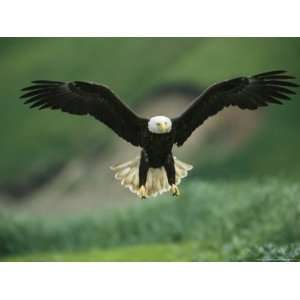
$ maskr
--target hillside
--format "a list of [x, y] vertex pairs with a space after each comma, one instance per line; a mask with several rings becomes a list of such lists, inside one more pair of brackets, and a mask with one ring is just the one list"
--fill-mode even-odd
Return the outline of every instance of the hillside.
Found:
[[[23, 182], [51, 170], [60, 169], [69, 159], [90, 155], [96, 151], [105, 151], [115, 136], [108, 130], [90, 118], [82, 118], [49, 111], [38, 112], [28, 110], [18, 99], [20, 88], [28, 84], [30, 80], [40, 78], [70, 80], [78, 79], [102, 82], [110, 86], [129, 104], [137, 103], [145, 98], [152, 90], [168, 83], [189, 82], [197, 86], [205, 87], [214, 82], [242, 74], [249, 74], [271, 69], [287, 69], [295, 75], [299, 75], [299, 67], [294, 63], [298, 57], [299, 41], [296, 39], [144, 39], [44, 39], [0, 39], [0, 46], [5, 49], [1, 59], [2, 71], [0, 75], [2, 84], [1, 95], [2, 102], [1, 121], [6, 126], [1, 126], [0, 133], [2, 137], [0, 165], [0, 186]], [[263, 152], [262, 159], [256, 164], [263, 168], [266, 163], [271, 173], [282, 172], [286, 164], [294, 168], [293, 158], [296, 153], [294, 145], [286, 150], [288, 154], [284, 160], [279, 161], [276, 165], [265, 161], [266, 156], [271, 161], [283, 151], [273, 143], [277, 140], [295, 140], [298, 124], [297, 101], [293, 101], [290, 105], [280, 108], [275, 107], [268, 110], [272, 122], [263, 135], [268, 137], [266, 142], [258, 141]], [[250, 156], [245, 153], [247, 160]], [[278, 126], [278, 119], [282, 125]], [[274, 156], [270, 155], [270, 148]], [[294, 169], [292, 174], [298, 173]]]

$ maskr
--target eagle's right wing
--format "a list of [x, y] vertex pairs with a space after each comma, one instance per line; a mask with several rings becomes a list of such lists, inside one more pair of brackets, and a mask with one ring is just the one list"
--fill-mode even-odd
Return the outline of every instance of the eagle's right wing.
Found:
[[175, 137], [175, 142], [179, 147], [185, 142], [195, 129], [201, 125], [205, 120], [214, 115], [226, 107], [231, 106], [236, 106], [242, 109], [248, 109], [253, 110], [262, 106], [266, 106], [270, 103], [282, 104], [281, 101], [290, 99], [287, 95], [296, 93], [287, 87], [292, 88], [300, 86], [290, 81], [293, 77], [284, 74], [286, 71], [272, 71], [249, 77], [240, 77], [226, 81], [221, 82], [211, 86], [198, 97], [194, 101], [180, 116], [172, 120], [172, 126]]
[[23, 89], [26, 93], [20, 97], [26, 99], [25, 103], [31, 104], [30, 108], [37, 107], [40, 109], [48, 108], [61, 110], [72, 114], [83, 115], [88, 114], [93, 116], [108, 126], [122, 138], [136, 146], [140, 146], [142, 142], [142, 132], [147, 126], [148, 120], [139, 117], [134, 113], [125, 105], [121, 101], [110, 89], [104, 86], [93, 83], [79, 81], [69, 82], [38, 80], [32, 82], [32, 85]]

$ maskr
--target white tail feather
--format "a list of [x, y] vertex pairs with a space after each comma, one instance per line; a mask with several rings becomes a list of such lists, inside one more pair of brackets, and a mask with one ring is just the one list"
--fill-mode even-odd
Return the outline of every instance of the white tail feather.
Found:
[[[139, 171], [140, 157], [137, 157], [132, 160], [124, 163], [115, 165], [110, 167], [115, 173], [115, 179], [121, 181], [121, 184], [127, 188], [132, 192], [138, 195], [139, 185]], [[146, 195], [149, 197], [155, 197], [159, 194], [169, 191], [171, 187], [168, 182], [167, 175], [164, 167], [159, 168], [150, 168], [147, 175], [146, 187]], [[187, 176], [188, 172], [193, 168], [193, 166], [183, 162], [174, 157], [174, 161], [176, 176], [176, 185], [179, 185], [182, 179]]]

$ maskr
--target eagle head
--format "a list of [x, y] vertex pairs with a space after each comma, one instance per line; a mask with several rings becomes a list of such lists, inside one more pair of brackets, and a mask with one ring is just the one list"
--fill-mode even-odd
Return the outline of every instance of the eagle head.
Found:
[[172, 124], [171, 120], [167, 117], [163, 116], [155, 116], [151, 118], [150, 119], [148, 123], [148, 128], [150, 132], [157, 134], [161, 134], [168, 133], [170, 132], [172, 128]]

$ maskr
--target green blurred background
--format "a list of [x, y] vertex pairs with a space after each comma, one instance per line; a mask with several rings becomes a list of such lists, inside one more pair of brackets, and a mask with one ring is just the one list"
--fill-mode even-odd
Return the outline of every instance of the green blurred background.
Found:
[[0, 134], [0, 259], [10, 261], [196, 261], [300, 260], [300, 186], [299, 95], [283, 106], [274, 105], [257, 111], [242, 111], [231, 107], [206, 122], [183, 147], [174, 149], [175, 156], [196, 166], [180, 186], [182, 195], [178, 200], [166, 195], [141, 201], [118, 184], [109, 170], [109, 165], [135, 157], [139, 151], [116, 136], [107, 128], [92, 118], [68, 115], [61, 112], [29, 110], [19, 99], [20, 89], [36, 79], [63, 80], [88, 80], [108, 85], [127, 103], [140, 114], [147, 117], [157, 114], [176, 115], [204, 88], [215, 82], [242, 75], [248, 75], [282, 68], [300, 79], [300, 40], [296, 38], [0, 38], [1, 87]]

